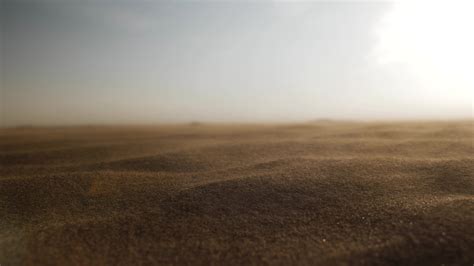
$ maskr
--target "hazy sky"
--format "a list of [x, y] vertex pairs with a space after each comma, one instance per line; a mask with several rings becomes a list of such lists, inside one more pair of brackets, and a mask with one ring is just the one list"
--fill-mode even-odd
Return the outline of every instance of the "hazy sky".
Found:
[[38, 124], [141, 123], [202, 121], [301, 121], [322, 118], [345, 119], [399, 119], [416, 118], [439, 119], [472, 117], [474, 84], [472, 71], [474, 67], [472, 28], [474, 24], [471, 13], [474, 6], [467, 1], [425, 2], [284, 2], [262, 1], [241, 2], [125, 1], [3, 1], [1, 8], [1, 103], [2, 125]]

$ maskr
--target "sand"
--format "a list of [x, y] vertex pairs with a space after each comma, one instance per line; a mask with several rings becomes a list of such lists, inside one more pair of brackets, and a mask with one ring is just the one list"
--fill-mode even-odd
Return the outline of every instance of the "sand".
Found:
[[312, 123], [271, 125], [234, 125], [200, 124], [156, 126], [113, 126], [14, 128], [0, 130], [0, 265], [7, 265], [337, 265], [472, 265], [474, 261], [474, 121], [365, 123], [317, 121]]

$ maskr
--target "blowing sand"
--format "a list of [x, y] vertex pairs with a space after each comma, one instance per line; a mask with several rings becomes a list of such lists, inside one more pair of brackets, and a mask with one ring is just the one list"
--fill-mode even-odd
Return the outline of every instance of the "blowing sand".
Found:
[[275, 265], [354, 265], [389, 264], [436, 265], [447, 264], [472, 265], [474, 261], [474, 122], [345, 123], [321, 121], [313, 123], [292, 125], [217, 125], [195, 124], [170, 126], [30, 128], [4, 129], [0, 131], [0, 265], [139, 265], [143, 264], [226, 265], [270, 264]]

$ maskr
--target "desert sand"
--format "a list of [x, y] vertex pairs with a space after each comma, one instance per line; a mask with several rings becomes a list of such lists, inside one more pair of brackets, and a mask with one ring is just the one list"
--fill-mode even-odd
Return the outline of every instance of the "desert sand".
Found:
[[7, 265], [336, 265], [472, 265], [474, 261], [474, 121], [420, 122], [346, 122], [316, 121], [311, 123], [250, 125], [194, 123], [187, 125], [139, 126], [30, 127], [0, 129], [0, 265]]

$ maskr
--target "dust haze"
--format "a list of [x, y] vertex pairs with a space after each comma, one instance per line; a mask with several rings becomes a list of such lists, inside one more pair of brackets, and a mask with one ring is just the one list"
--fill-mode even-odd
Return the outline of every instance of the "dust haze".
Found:
[[259, 1], [250, 2], [226, 1], [5, 1], [0, 2], [0, 93], [0, 265], [472, 265], [474, 261], [474, 123], [472, 116], [474, 53], [472, 5], [469, 1], [309, 1], [305, 2]]

